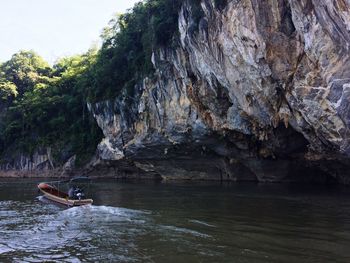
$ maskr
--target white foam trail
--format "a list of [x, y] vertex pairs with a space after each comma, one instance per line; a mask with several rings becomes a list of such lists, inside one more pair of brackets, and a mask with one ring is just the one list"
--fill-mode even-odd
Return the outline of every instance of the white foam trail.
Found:
[[62, 213], [71, 214], [73, 215], [88, 212], [97, 212], [105, 214], [122, 215], [129, 214], [127, 215], [134, 214], [147, 214], [147, 212], [138, 210], [134, 210], [125, 208], [106, 206], [84, 205], [86, 206], [73, 207], [66, 210], [62, 211]]
[[4, 245], [0, 244], [0, 255], [3, 254], [8, 253], [14, 251], [14, 250]]
[[164, 226], [164, 225], [160, 227], [163, 229], [177, 232], [179, 233], [190, 234], [197, 237], [205, 238], [209, 238], [212, 236], [189, 229], [183, 228], [172, 226]]
[[203, 225], [209, 227], [217, 228], [216, 227], [215, 225], [212, 225], [203, 221], [197, 220], [189, 220], [189, 222], [198, 224]]

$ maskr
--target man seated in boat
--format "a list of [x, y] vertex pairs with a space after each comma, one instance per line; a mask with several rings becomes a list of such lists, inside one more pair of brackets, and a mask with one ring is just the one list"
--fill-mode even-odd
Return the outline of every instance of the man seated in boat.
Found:
[[84, 192], [83, 191], [83, 190], [78, 187], [74, 185], [72, 186], [71, 186], [68, 192], [69, 199], [73, 199], [75, 200], [79, 199], [80, 200], [84, 198], [85, 196]]

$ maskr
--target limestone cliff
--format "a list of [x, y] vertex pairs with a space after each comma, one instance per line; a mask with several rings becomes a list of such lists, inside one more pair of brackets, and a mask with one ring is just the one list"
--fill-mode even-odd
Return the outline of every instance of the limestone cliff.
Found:
[[90, 108], [104, 133], [105, 137], [98, 147], [99, 159], [117, 169], [126, 171], [123, 167], [134, 167], [131, 172], [140, 171], [168, 178], [213, 179], [279, 181], [328, 180], [333, 178], [345, 183], [349, 180], [350, 152], [350, 63], [349, 56], [350, 34], [350, 2], [346, 0], [333, 1], [323, 0], [270, 0], [266, 1], [248, 0], [231, 0], [222, 8], [214, 6], [216, 1], [202, 0], [201, 7], [205, 15], [198, 21], [193, 18], [191, 5], [186, 1], [179, 12], [179, 34], [177, 47], [167, 47], [154, 51], [152, 61], [156, 70], [155, 76], [151, 76], [135, 87], [136, 95], [132, 100], [127, 98], [93, 104]]
[[8, 171], [15, 170], [22, 171], [49, 170], [54, 169], [53, 160], [50, 148], [46, 148], [42, 149], [38, 149], [34, 154], [30, 156], [22, 154], [16, 154], [18, 155], [12, 157], [12, 160], [3, 164], [0, 163], [0, 170], [3, 171]]

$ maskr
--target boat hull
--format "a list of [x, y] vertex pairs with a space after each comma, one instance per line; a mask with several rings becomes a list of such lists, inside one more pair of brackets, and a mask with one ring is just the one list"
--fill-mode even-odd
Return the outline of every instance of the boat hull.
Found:
[[68, 194], [65, 193], [60, 191], [54, 187], [46, 183], [39, 183], [38, 188], [45, 198], [58, 203], [69, 206], [77, 206], [88, 205], [93, 203], [93, 199], [85, 199], [77, 200], [69, 199]]

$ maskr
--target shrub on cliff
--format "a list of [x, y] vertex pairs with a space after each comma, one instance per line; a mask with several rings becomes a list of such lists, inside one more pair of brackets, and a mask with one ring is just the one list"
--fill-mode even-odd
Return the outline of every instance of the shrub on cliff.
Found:
[[178, 26], [178, 13], [183, 0], [150, 0], [137, 3], [130, 11], [111, 20], [108, 26], [102, 32], [103, 45], [98, 55], [96, 63], [91, 71], [94, 80], [90, 88], [89, 99], [95, 101], [112, 98], [118, 96], [123, 88], [127, 86], [133, 85], [144, 77], [149, 75], [153, 72], [153, 68], [151, 60], [152, 52], [155, 48], [168, 45], [173, 39], [174, 34], [176, 34]]
[[[85, 54], [61, 59], [52, 68], [39, 56], [32, 51], [21, 51], [13, 56], [10, 60], [0, 65], [0, 102], [3, 108], [7, 109], [0, 116], [0, 154], [14, 144], [18, 150], [25, 153], [31, 153], [38, 147], [50, 146], [54, 148], [58, 159], [64, 159], [68, 156], [60, 157], [60, 152], [65, 152], [65, 155], [78, 154], [78, 159], [84, 155], [92, 153], [101, 137], [101, 132], [86, 107], [86, 101], [94, 102], [107, 99], [112, 99], [123, 94], [129, 99], [136, 83], [140, 82], [144, 77], [152, 75], [154, 69], [151, 60], [153, 50], [163, 46], [171, 46], [175, 41], [178, 30], [178, 13], [184, 0], [148, 0], [138, 3], [126, 13], [115, 17], [103, 31], [102, 36], [103, 44], [100, 50], [90, 50]], [[204, 15], [199, 0], [189, 1], [198, 20]]]

